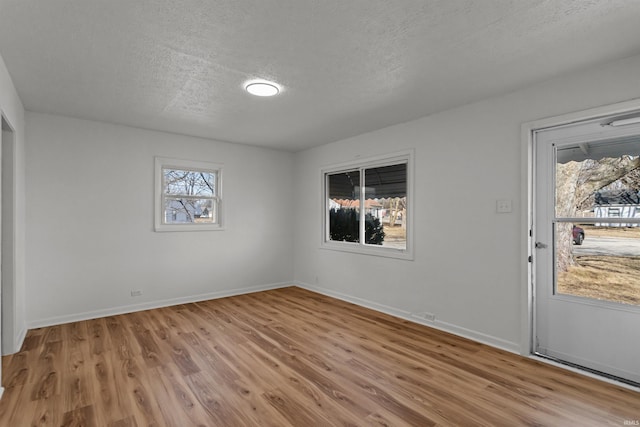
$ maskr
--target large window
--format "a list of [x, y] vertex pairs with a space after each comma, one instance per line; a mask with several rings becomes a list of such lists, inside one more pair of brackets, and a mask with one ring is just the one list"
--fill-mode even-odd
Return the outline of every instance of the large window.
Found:
[[323, 247], [345, 251], [412, 259], [410, 232], [412, 222], [411, 205], [411, 177], [412, 153], [408, 152], [390, 156], [351, 163], [323, 169], [324, 195], [324, 206]]
[[155, 227], [156, 231], [176, 231], [217, 230], [221, 229], [221, 184], [222, 166], [218, 164], [164, 158], [156, 157], [156, 186]]

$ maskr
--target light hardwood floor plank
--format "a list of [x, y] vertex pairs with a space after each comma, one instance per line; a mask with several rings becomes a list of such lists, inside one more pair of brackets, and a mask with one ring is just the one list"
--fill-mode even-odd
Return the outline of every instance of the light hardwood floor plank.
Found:
[[101, 427], [182, 426], [422, 426], [605, 425], [620, 426], [640, 420], [640, 393], [577, 374], [417, 324], [302, 289], [293, 287], [30, 330], [19, 353], [2, 358], [5, 393], [0, 403], [0, 426], [97, 426]]

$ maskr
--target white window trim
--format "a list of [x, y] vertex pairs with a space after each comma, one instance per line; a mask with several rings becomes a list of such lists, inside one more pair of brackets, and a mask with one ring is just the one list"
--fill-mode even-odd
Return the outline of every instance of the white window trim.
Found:
[[[222, 186], [223, 164], [162, 157], [155, 157], [155, 168], [154, 172], [155, 176], [154, 209], [154, 231], [159, 232], [188, 231], [217, 231], [224, 230], [223, 224], [224, 216], [224, 208]], [[164, 223], [163, 218], [164, 211], [163, 204], [163, 176], [162, 169], [169, 168], [183, 170], [194, 170], [206, 172], [212, 172], [216, 174], [216, 178], [215, 183], [216, 187], [217, 215], [217, 222], [213, 224], [194, 223], [176, 224], [168, 224]]]
[[[323, 212], [322, 217], [322, 231], [320, 248], [324, 249], [368, 255], [410, 260], [414, 260], [414, 208], [414, 149], [372, 157], [362, 158], [321, 168], [320, 174], [322, 205]], [[331, 241], [329, 237], [328, 222], [329, 210], [327, 194], [327, 175], [356, 169], [388, 166], [406, 161], [407, 167], [407, 238], [406, 249], [400, 249], [350, 242]]]

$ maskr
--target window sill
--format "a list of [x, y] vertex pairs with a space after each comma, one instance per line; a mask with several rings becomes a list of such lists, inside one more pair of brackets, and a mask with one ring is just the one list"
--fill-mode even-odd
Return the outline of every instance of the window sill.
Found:
[[182, 232], [205, 231], [223, 231], [226, 229], [220, 225], [208, 224], [168, 224], [164, 224], [162, 225], [156, 225], [154, 229], [156, 233], [157, 232]]
[[413, 253], [408, 249], [404, 250], [398, 249], [370, 246], [365, 246], [357, 243], [339, 242], [323, 242], [320, 247], [322, 249], [366, 255], [398, 259], [413, 261], [414, 259]]

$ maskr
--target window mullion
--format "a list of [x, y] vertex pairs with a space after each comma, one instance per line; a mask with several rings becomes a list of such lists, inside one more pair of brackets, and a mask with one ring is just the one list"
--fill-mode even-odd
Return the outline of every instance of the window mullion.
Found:
[[217, 200], [217, 196], [208, 196], [194, 195], [172, 194], [164, 194], [164, 198], [175, 199], [200, 200]]

